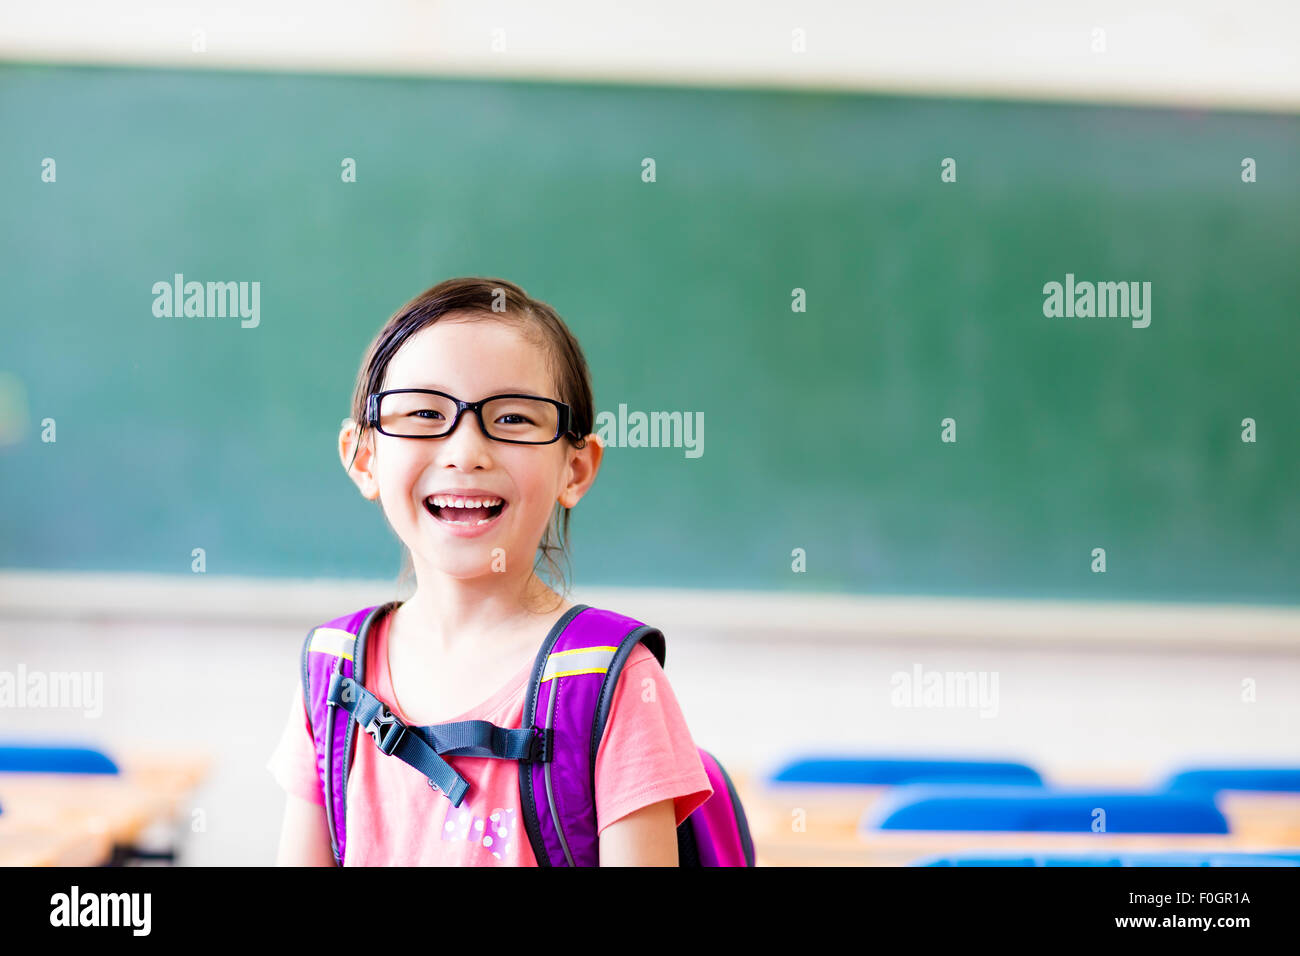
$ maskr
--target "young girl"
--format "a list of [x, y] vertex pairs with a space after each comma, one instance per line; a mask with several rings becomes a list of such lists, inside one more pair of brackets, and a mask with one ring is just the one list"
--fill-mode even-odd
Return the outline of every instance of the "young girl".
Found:
[[[373, 626], [366, 653], [366, 687], [404, 723], [418, 725], [477, 719], [505, 727], [522, 727], [525, 686], [539, 647], [552, 627], [574, 605], [538, 578], [535, 558], [558, 570], [553, 554], [566, 548], [569, 514], [594, 483], [604, 449], [593, 433], [594, 405], [587, 363], [575, 338], [554, 310], [504, 279], [464, 278], [441, 282], [402, 307], [379, 332], [363, 362], [338, 444], [343, 464], [365, 498], [379, 501], [384, 515], [409, 552], [417, 583], [415, 594]], [[518, 764], [509, 760], [451, 755], [445, 759], [470, 785], [463, 803], [457, 808], [410, 765], [380, 752], [369, 736], [359, 732], [346, 794], [346, 865], [538, 865], [521, 821]], [[600, 865], [678, 865], [676, 827], [714, 792], [664, 672], [646, 646], [637, 643], [619, 679], [594, 769]], [[281, 865], [334, 865], [314, 747], [300, 683], [269, 769], [288, 794], [278, 858]], [[456, 405], [506, 395], [473, 409]], [[371, 408], [377, 411], [379, 430], [368, 425]], [[648, 678], [656, 693], [640, 693]]]

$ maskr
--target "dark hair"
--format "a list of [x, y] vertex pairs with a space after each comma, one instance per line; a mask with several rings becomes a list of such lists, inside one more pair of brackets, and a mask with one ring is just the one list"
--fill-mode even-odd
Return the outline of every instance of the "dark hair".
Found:
[[[370, 426], [366, 419], [367, 396], [381, 390], [390, 361], [413, 335], [455, 312], [455, 319], [492, 320], [510, 322], [525, 336], [545, 352], [549, 372], [558, 392], [556, 397], [570, 406], [572, 431], [582, 437], [593, 432], [594, 402], [589, 370], [581, 347], [557, 312], [550, 305], [532, 298], [520, 287], [500, 278], [462, 277], [443, 281], [420, 294], [393, 313], [369, 346], [360, 368], [352, 399], [351, 420], [359, 426], [353, 458]], [[570, 509], [558, 503], [539, 546], [535, 572], [543, 558], [567, 595], [568, 583], [555, 555], [567, 558]], [[399, 583], [413, 570], [409, 552], [406, 553]], [[585, 447], [585, 437], [574, 440], [571, 434], [562, 438], [576, 448]], [[559, 541], [551, 540], [555, 531]]]

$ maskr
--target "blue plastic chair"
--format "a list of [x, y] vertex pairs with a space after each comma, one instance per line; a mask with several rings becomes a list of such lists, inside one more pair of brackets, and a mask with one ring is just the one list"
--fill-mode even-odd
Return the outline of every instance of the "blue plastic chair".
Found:
[[914, 783], [946, 783], [1026, 785], [1041, 786], [1042, 780], [1039, 773], [1024, 763], [962, 760], [826, 756], [797, 758], [786, 763], [768, 777], [769, 782], [825, 785], [892, 786]]
[[1092, 832], [1095, 809], [1105, 810], [1104, 833], [1169, 833], [1228, 834], [1228, 823], [1215, 804], [1212, 795], [1183, 792], [1138, 792], [996, 786], [918, 785], [900, 786], [864, 813], [859, 828], [863, 833], [876, 830], [1057, 832]]
[[90, 748], [71, 746], [0, 745], [0, 772], [107, 774], [119, 774], [119, 768], [106, 754]]
[[1216, 793], [1222, 790], [1300, 792], [1300, 767], [1191, 767], [1171, 774], [1164, 784], [1167, 790]]

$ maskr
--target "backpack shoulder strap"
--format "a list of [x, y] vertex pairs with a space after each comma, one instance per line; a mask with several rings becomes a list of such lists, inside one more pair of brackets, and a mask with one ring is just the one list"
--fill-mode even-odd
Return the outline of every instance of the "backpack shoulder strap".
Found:
[[335, 862], [341, 866], [346, 850], [346, 787], [355, 740], [355, 722], [337, 714], [339, 708], [329, 701], [330, 686], [336, 675], [361, 682], [364, 678], [365, 649], [370, 628], [381, 616], [400, 604], [395, 602], [362, 609], [312, 629], [305, 638], [302, 653], [304, 701], [315, 745], [318, 774], [325, 802], [325, 814]]
[[644, 643], [662, 665], [665, 655], [664, 637], [658, 630], [626, 616], [585, 605], [575, 605], [556, 623], [538, 651], [525, 695], [523, 722], [541, 731], [550, 742], [550, 760], [520, 764], [521, 816], [539, 866], [596, 866], [599, 862], [595, 804], [595, 760], [621, 670], [636, 643]]

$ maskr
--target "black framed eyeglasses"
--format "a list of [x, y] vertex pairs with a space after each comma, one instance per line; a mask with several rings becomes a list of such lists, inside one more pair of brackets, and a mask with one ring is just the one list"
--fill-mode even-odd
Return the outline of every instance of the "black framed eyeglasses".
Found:
[[451, 434], [459, 424], [462, 414], [467, 411], [474, 412], [484, 435], [495, 441], [524, 444], [550, 444], [571, 431], [572, 413], [569, 405], [557, 400], [524, 394], [506, 394], [491, 396], [478, 402], [466, 402], [443, 392], [426, 389], [395, 389], [369, 394], [367, 401], [367, 421], [382, 435], [407, 438], [438, 438]]

